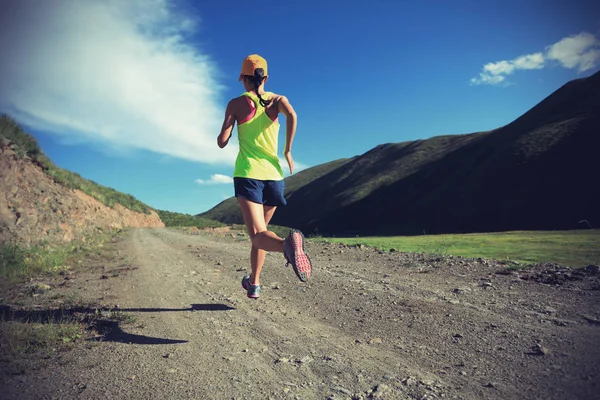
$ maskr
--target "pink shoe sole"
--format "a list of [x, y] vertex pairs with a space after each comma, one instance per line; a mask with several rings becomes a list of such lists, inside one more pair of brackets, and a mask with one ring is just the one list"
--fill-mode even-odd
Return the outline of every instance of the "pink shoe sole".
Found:
[[294, 248], [295, 258], [294, 263], [292, 263], [294, 270], [298, 277], [302, 282], [306, 282], [311, 277], [312, 273], [312, 265], [310, 260], [308, 256], [305, 252], [304, 244], [305, 240], [302, 232], [295, 230], [292, 234], [292, 244]]

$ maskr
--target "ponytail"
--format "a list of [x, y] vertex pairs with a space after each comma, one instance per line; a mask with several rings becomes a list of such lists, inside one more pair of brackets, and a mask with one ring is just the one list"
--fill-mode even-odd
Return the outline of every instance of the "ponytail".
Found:
[[254, 90], [259, 100], [260, 106], [265, 107], [272, 103], [271, 99], [266, 100], [262, 98], [259, 92], [259, 88], [265, 78], [264, 75], [264, 68], [256, 68], [254, 71], [254, 75], [245, 75], [246, 78], [250, 80], [250, 81], [254, 86]]

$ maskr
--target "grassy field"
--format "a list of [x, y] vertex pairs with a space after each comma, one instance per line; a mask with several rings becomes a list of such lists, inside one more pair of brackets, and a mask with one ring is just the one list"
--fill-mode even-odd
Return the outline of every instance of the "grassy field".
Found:
[[479, 258], [516, 261], [522, 263], [531, 263], [550, 262], [573, 267], [581, 267], [591, 264], [600, 265], [600, 230], [590, 230], [558, 231], [521, 231], [497, 233], [463, 234], [457, 234], [387, 237], [328, 238], [323, 240], [336, 243], [361, 244], [386, 250], [394, 249], [404, 252], [418, 252]]
[[77, 254], [88, 254], [95, 251], [104, 246], [105, 243], [123, 234], [126, 231], [114, 230], [109, 231], [88, 236], [85, 242], [79, 241], [74, 241], [67, 243], [54, 244], [46, 243], [28, 247], [10, 243], [0, 243], [0, 283], [11, 282], [37, 276], [44, 273], [50, 273], [57, 272], [63, 269], [69, 258]]

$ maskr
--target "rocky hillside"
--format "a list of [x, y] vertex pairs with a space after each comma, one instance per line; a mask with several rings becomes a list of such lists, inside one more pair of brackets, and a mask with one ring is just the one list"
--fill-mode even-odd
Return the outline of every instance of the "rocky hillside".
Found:
[[[142, 211], [134, 211], [114, 201], [110, 206], [78, 189], [68, 187], [49, 172], [65, 174], [67, 173], [90, 185], [100, 186], [67, 171], [58, 169], [44, 156], [32, 137], [23, 132], [19, 126], [6, 116], [1, 116], [0, 121], [0, 242], [13, 241], [25, 244], [33, 244], [44, 242], [70, 241], [74, 239], [83, 239], [88, 235], [103, 230], [128, 227], [160, 227], [165, 226], [156, 212], [148, 207]], [[136, 204], [141, 204], [130, 196], [121, 194], [124, 198], [135, 200]], [[113, 189], [105, 189], [116, 193]]]
[[[338, 166], [333, 165], [317, 178], [287, 194], [288, 205], [275, 212], [272, 224], [301, 228], [307, 233], [317, 232], [332, 235], [375, 235], [452, 233], [518, 230], [542, 230], [587, 228], [579, 222], [585, 219], [595, 227], [600, 224], [600, 186], [596, 184], [600, 168], [597, 160], [600, 141], [600, 72], [590, 77], [569, 82], [512, 123], [492, 131], [460, 135], [440, 136], [425, 140], [383, 144]], [[239, 211], [225, 213], [226, 201], [202, 215], [209, 218], [232, 221], [239, 217]]]

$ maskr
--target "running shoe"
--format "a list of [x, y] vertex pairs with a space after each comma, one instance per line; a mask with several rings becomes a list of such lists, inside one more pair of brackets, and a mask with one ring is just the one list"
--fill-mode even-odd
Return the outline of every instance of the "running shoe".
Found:
[[260, 285], [252, 285], [250, 282], [250, 277], [251, 276], [247, 275], [242, 279], [242, 285], [243, 289], [247, 291], [247, 297], [249, 298], [253, 298], [255, 299], [260, 297]]
[[300, 281], [305, 282], [312, 276], [312, 267], [311, 262], [308, 256], [305, 252], [305, 245], [304, 247], [305, 239], [301, 231], [292, 228], [284, 242], [284, 256], [287, 262], [286, 267], [291, 264]]

